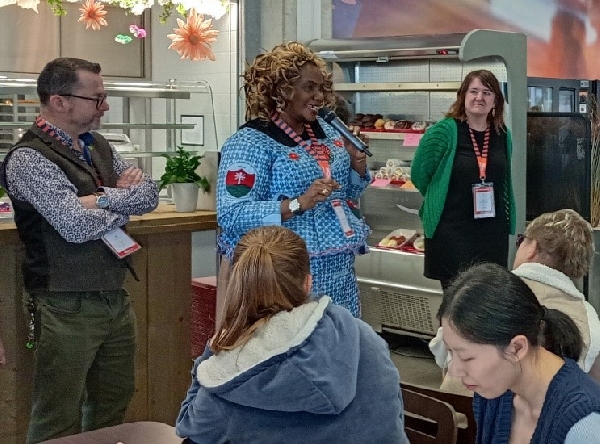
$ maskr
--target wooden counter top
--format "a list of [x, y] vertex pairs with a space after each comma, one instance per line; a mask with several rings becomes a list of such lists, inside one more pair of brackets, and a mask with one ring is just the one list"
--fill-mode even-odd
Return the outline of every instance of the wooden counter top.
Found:
[[167, 232], [213, 230], [217, 228], [216, 213], [215, 211], [198, 210], [193, 213], [181, 213], [175, 212], [174, 205], [161, 202], [156, 210], [150, 213], [140, 216], [132, 216], [127, 226], [127, 231], [132, 234], [143, 234]]
[[[132, 216], [127, 226], [127, 231], [132, 235], [184, 231], [194, 231], [213, 230], [217, 228], [216, 215], [215, 211], [198, 210], [193, 213], [181, 213], [175, 212], [173, 204], [161, 202], [155, 211], [141, 216]], [[19, 241], [18, 234], [14, 222], [4, 222], [0, 221], [0, 244], [14, 243]]]

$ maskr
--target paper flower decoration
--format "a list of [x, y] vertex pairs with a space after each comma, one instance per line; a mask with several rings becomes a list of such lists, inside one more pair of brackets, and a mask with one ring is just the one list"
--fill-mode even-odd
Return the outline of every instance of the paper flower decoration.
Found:
[[123, 44], [127, 44], [134, 40], [133, 39], [131, 36], [126, 35], [118, 34], [115, 38], [114, 40], [118, 43]]
[[[135, 15], [140, 15], [147, 9], [157, 3], [164, 8], [159, 20], [164, 23], [170, 16], [175, 11], [181, 15], [185, 16], [190, 9], [194, 9], [198, 12], [219, 19], [229, 11], [230, 5], [230, 0], [99, 0], [99, 1], [122, 8]], [[31, 9], [38, 13], [38, 4], [45, 1], [52, 10], [55, 15], [60, 16], [65, 15], [66, 11], [63, 5], [64, 2], [73, 3], [79, 2], [83, 3], [86, 0], [0, 0], [0, 8], [5, 6], [16, 5], [22, 8]]]
[[210, 47], [211, 43], [215, 42], [219, 31], [213, 29], [212, 23], [212, 19], [204, 20], [204, 16], [191, 9], [188, 15], [186, 22], [178, 18], [177, 21], [179, 28], [174, 28], [175, 34], [169, 34], [166, 36], [172, 40], [168, 49], [172, 49], [181, 55], [181, 59], [189, 58], [193, 61], [209, 59], [214, 61], [216, 59]]
[[135, 37], [140, 38], [145, 38], [147, 34], [145, 29], [141, 28], [140, 28], [136, 25], [130, 25], [130, 31]]
[[104, 17], [107, 13], [104, 9], [104, 4], [100, 3], [95, 0], [87, 0], [79, 10], [82, 13], [78, 21], [85, 23], [87, 29], [91, 27], [94, 30], [100, 30], [100, 26], [107, 26], [107, 23]]
[[[139, 15], [156, 4], [163, 8], [159, 16], [159, 22], [164, 24], [174, 12], [187, 19], [187, 23], [177, 18], [179, 28], [174, 28], [175, 34], [167, 35], [172, 41], [168, 49], [173, 49], [180, 54], [182, 59], [187, 58], [194, 60], [216, 60], [211, 48], [211, 43], [215, 42], [218, 34], [218, 30], [213, 30], [211, 19], [204, 20], [204, 17], [211, 17], [217, 20], [224, 16], [230, 9], [232, 0], [0, 0], [0, 8], [11, 5], [34, 10], [37, 14], [39, 4], [45, 2], [55, 16], [63, 16], [67, 14], [66, 3], [81, 3], [81, 14], [78, 21], [84, 23], [87, 29], [98, 31], [103, 26], [108, 26], [106, 19], [107, 11], [103, 10], [106, 4], [120, 8], [134, 15]], [[147, 38], [147, 30], [131, 25], [130, 32], [136, 38]], [[117, 43], [127, 44], [134, 40], [131, 36], [119, 34], [113, 38]]]

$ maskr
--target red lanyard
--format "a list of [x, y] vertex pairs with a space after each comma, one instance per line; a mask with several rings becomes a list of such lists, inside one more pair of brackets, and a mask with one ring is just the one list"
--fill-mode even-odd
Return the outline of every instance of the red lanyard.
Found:
[[480, 151], [472, 129], [469, 126], [469, 131], [475, 154], [477, 159], [479, 170], [479, 176], [482, 181], [485, 181], [486, 177], [487, 161], [489, 148], [490, 130], [490, 126], [488, 125], [485, 131], [483, 145], [483, 149]]
[[304, 147], [307, 152], [317, 161], [323, 172], [325, 178], [331, 178], [331, 172], [329, 163], [330, 155], [330, 149], [326, 145], [319, 143], [310, 125], [304, 124], [305, 129], [311, 141], [310, 144], [299, 136], [280, 116], [279, 114], [274, 114], [271, 119], [281, 129], [293, 140], [299, 145]]

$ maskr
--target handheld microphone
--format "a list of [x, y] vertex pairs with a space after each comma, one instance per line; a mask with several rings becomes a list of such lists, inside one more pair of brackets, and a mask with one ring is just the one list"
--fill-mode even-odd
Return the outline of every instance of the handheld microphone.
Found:
[[336, 116], [335, 112], [325, 107], [318, 110], [318, 116], [322, 118], [326, 122], [332, 126], [342, 134], [355, 148], [369, 156], [372, 156], [372, 154], [362, 140], [361, 140], [351, 132], [347, 126]]

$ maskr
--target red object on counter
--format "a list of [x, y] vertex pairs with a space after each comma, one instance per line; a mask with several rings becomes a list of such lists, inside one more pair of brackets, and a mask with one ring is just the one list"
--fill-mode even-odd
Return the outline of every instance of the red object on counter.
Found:
[[371, 132], [382, 133], [410, 133], [421, 134], [425, 132], [424, 128], [420, 130], [410, 129], [376, 129], [370, 128], [368, 129], [361, 129], [361, 133], [367, 133]]
[[192, 290], [191, 313], [191, 350], [192, 358], [195, 359], [203, 353], [206, 345], [215, 332], [216, 308], [217, 280], [216, 276], [205, 277], [192, 279]]

